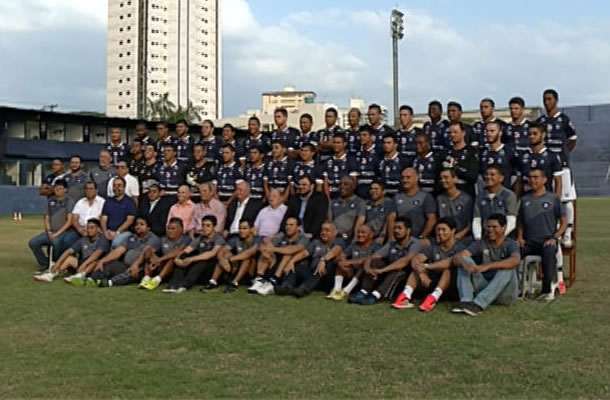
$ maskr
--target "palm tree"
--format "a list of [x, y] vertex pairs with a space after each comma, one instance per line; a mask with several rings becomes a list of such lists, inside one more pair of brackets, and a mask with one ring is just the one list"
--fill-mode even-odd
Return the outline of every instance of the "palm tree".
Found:
[[148, 119], [156, 119], [171, 122], [175, 122], [181, 119], [183, 119], [190, 123], [201, 121], [201, 107], [197, 107], [193, 105], [192, 101], [188, 101], [187, 107], [177, 106], [169, 99], [169, 93], [165, 93], [156, 100], [150, 99], [147, 100], [147, 111], [146, 115]]

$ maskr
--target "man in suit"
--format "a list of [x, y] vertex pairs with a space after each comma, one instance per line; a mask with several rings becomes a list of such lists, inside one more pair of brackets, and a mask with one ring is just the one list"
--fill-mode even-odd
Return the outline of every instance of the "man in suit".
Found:
[[138, 216], [142, 216], [148, 220], [153, 233], [159, 237], [163, 237], [165, 234], [165, 229], [169, 212], [171, 205], [167, 198], [162, 196], [162, 192], [157, 181], [146, 181], [143, 186], [148, 186], [148, 191], [139, 205], [138, 212]]
[[302, 222], [302, 227], [305, 233], [310, 239], [319, 237], [322, 224], [325, 222], [328, 210], [328, 200], [326, 196], [320, 192], [315, 191], [315, 183], [314, 178], [310, 175], [304, 175], [299, 178], [297, 187], [298, 193], [290, 197], [287, 203], [288, 207], [282, 226], [285, 225], [285, 220], [290, 217], [298, 217]]
[[227, 207], [227, 216], [225, 222], [225, 230], [224, 234], [226, 238], [239, 232], [239, 224], [242, 219], [248, 219], [252, 224], [255, 220], [259, 212], [263, 207], [262, 201], [258, 199], [254, 199], [250, 197], [250, 186], [245, 180], [238, 180], [236, 184], [235, 195], [233, 199], [229, 203]]

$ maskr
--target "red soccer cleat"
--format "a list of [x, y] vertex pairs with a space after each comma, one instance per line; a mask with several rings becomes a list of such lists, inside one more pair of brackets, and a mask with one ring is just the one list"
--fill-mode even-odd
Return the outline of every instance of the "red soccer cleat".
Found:
[[425, 299], [421, 304], [419, 307], [420, 312], [421, 311], [428, 312], [432, 311], [435, 307], [437, 302], [435, 298], [430, 294]]
[[410, 300], [403, 291], [399, 295], [392, 304], [392, 308], [400, 309], [404, 309], [413, 308], [414, 304], [410, 302]]

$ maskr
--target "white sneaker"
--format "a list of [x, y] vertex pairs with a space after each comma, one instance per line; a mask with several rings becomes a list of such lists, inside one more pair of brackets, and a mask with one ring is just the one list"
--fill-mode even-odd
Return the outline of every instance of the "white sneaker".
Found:
[[161, 291], [164, 293], [176, 293], [176, 289], [169, 287], [164, 289]]
[[546, 302], [550, 302], [556, 299], [555, 298], [554, 292], [549, 292], [551, 293], [546, 293], [539, 295], [536, 299], [537, 301]]
[[43, 282], [52, 282], [56, 274], [49, 272], [38, 275], [36, 275], [32, 278], [36, 281]]
[[571, 235], [564, 235], [561, 240], [561, 244], [566, 248], [571, 248], [573, 245]]
[[63, 279], [65, 283], [71, 283], [73, 279], [78, 278], [84, 278], [85, 275], [81, 273], [76, 273], [76, 274], [66, 277]]
[[268, 295], [273, 294], [275, 293], [274, 289], [274, 285], [271, 282], [267, 281], [266, 281], [258, 291], [258, 293], [264, 296]]
[[259, 291], [263, 285], [265, 283], [261, 280], [263, 279], [256, 278], [252, 286], [247, 289], [248, 293], [254, 294], [255, 293], [259, 293]]
[[177, 289], [175, 289], [174, 293], [179, 294], [185, 292], [187, 289], [185, 287], [181, 287]]

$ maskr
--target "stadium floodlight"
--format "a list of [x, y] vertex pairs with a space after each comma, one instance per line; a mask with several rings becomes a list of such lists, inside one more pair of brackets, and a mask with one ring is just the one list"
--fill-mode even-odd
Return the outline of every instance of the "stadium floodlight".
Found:
[[404, 13], [395, 9], [391, 11], [390, 23], [392, 42], [393, 72], [393, 99], [394, 127], [399, 128], [399, 114], [398, 110], [399, 108], [398, 79], [398, 40], [403, 39], [404, 35]]

